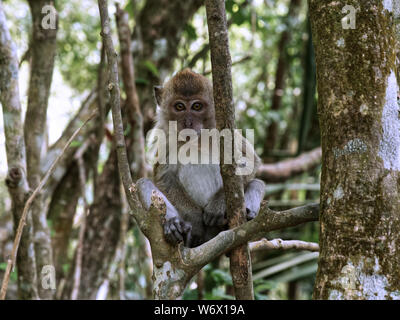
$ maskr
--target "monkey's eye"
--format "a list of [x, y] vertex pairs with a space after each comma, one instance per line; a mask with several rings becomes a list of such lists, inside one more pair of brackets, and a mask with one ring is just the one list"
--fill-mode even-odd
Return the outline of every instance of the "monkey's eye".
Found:
[[202, 109], [203, 105], [200, 103], [195, 103], [192, 105], [192, 109], [196, 111], [200, 111]]
[[181, 111], [185, 110], [185, 107], [183, 103], [176, 103], [175, 106], [174, 106], [177, 111]]

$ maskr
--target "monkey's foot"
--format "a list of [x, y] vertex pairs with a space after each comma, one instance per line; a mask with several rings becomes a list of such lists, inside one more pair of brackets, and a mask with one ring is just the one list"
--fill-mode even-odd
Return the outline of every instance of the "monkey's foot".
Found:
[[180, 242], [187, 242], [187, 241], [190, 237], [190, 235], [192, 227], [190, 223], [186, 222], [182, 219], [179, 217], [174, 217], [170, 219], [167, 219], [165, 224], [164, 225], [164, 234], [166, 238], [167, 241], [172, 244], [177, 244]]

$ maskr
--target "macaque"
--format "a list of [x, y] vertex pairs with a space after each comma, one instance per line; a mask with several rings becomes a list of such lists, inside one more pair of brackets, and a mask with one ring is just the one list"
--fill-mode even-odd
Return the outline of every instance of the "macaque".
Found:
[[[209, 240], [227, 228], [226, 204], [225, 204], [223, 184], [219, 165], [212, 162], [206, 164], [200, 163], [170, 163], [171, 155], [166, 154], [166, 163], [156, 163], [154, 167], [154, 183], [149, 179], [143, 178], [138, 181], [139, 194], [147, 210], [150, 206], [152, 190], [157, 190], [166, 203], [166, 214], [164, 228], [165, 239], [172, 244], [183, 242], [186, 247], [195, 247]], [[167, 138], [167, 145], [169, 140], [169, 123], [175, 120], [178, 133], [190, 128], [198, 137], [206, 129], [215, 129], [216, 125], [212, 83], [207, 78], [188, 69], [186, 69], [178, 73], [163, 86], [154, 88], [156, 101], [159, 109], [156, 128], [163, 130]], [[264, 194], [265, 185], [261, 180], [253, 179], [261, 161], [251, 146], [250, 153], [254, 160], [252, 171], [248, 174], [242, 176], [247, 216], [248, 220], [253, 219], [258, 213]], [[185, 139], [177, 142], [178, 148], [185, 143]], [[204, 149], [198, 148], [199, 154], [204, 153]], [[247, 147], [246, 152], [250, 151]]]

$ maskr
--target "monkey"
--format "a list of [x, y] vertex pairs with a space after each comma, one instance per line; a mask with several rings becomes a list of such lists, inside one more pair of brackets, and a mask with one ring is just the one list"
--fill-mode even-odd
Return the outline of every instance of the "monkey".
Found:
[[[224, 195], [223, 183], [219, 164], [210, 163], [204, 164], [194, 164], [170, 163], [170, 154], [166, 154], [167, 161], [165, 164], [155, 163], [153, 170], [153, 181], [147, 178], [140, 179], [137, 183], [140, 198], [146, 209], [150, 207], [152, 190], [159, 192], [166, 205], [166, 213], [164, 227], [164, 234], [167, 241], [172, 244], [183, 242], [186, 247], [196, 247], [216, 236], [220, 232], [227, 229], [226, 205]], [[154, 87], [155, 100], [159, 108], [155, 128], [160, 129], [168, 136], [169, 121], [176, 121], [176, 128], [179, 133], [189, 128], [199, 136], [204, 129], [216, 129], [216, 122], [212, 83], [207, 78], [187, 68], [179, 72], [162, 86]], [[251, 220], [257, 215], [264, 196], [265, 187], [264, 182], [255, 178], [255, 174], [260, 164], [260, 159], [251, 146], [250, 151], [254, 157], [254, 166], [250, 174], [242, 176], [246, 209], [247, 220]], [[200, 154], [205, 150], [199, 149]]]

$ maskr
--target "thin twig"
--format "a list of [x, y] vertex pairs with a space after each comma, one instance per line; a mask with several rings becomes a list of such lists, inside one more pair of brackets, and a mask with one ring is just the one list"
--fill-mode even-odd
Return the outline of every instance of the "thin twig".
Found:
[[[249, 60], [251, 60], [252, 56], [253, 55], [246, 55], [237, 60], [232, 62], [232, 66], [234, 66], [240, 64]], [[210, 70], [207, 70], [203, 72], [203, 75], [208, 75], [212, 73], [212, 72], [211, 68]]]
[[84, 126], [98, 113], [94, 112], [89, 117], [83, 124], [82, 126], [78, 128], [70, 138], [60, 153], [52, 164], [50, 168], [40, 182], [37, 188], [33, 192], [25, 204], [23, 212], [20, 220], [18, 226], [12, 250], [11, 257], [7, 262], [7, 267], [4, 276], [0, 293], [0, 300], [4, 300], [6, 295], [9, 279], [13, 268], [15, 264], [20, 241], [27, 216], [32, 203], [36, 197], [41, 191], [45, 185], [49, 178], [53, 173], [56, 168], [57, 164], [64, 154], [65, 152]]

